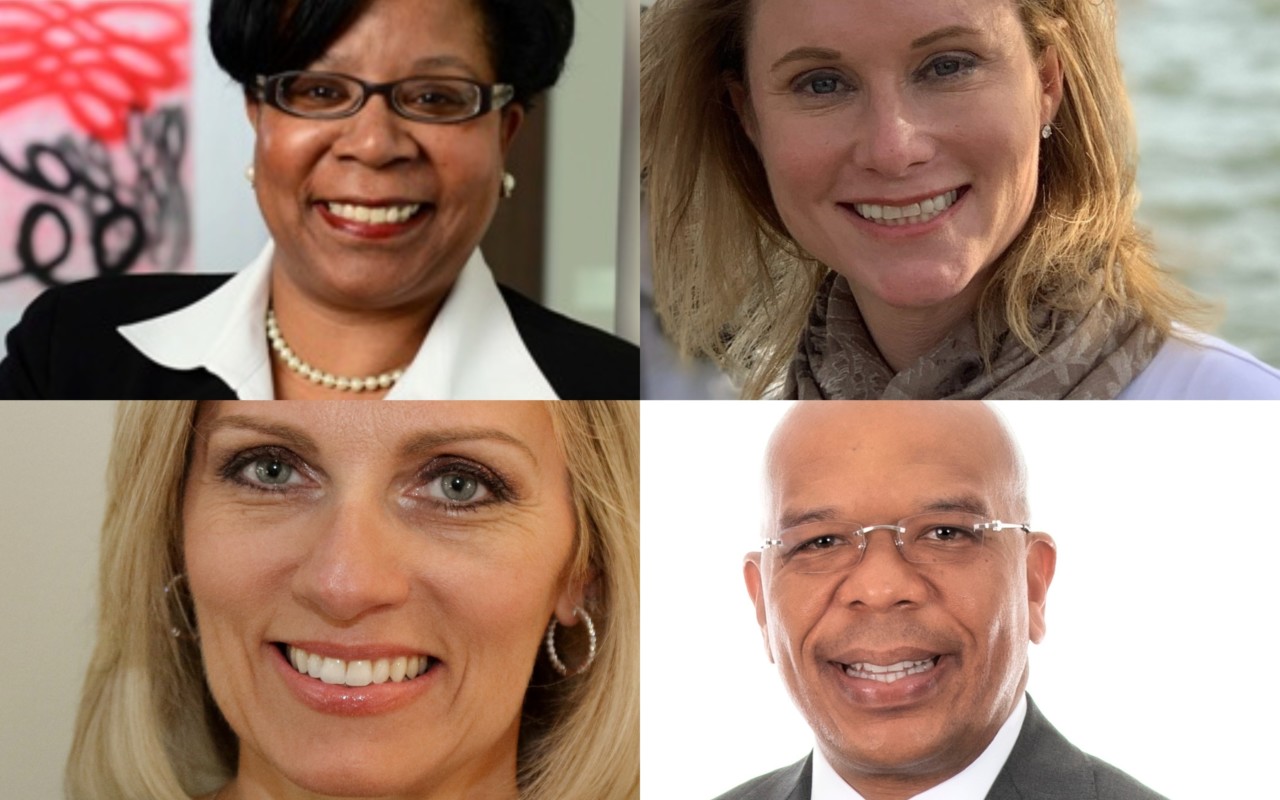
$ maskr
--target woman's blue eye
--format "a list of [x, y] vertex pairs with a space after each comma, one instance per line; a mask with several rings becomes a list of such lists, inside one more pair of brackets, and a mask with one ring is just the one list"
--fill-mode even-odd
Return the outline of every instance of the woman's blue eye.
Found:
[[449, 505], [476, 507], [483, 505], [495, 499], [495, 494], [488, 481], [476, 475], [463, 471], [450, 471], [437, 474], [429, 483], [427, 494], [437, 500]]
[[817, 78], [809, 82], [808, 86], [814, 94], [831, 94], [838, 90], [839, 79], [829, 77]]
[[960, 70], [961, 66], [958, 60], [951, 59], [940, 61], [934, 63], [934, 70], [935, 74], [942, 76], [954, 74]]
[[455, 502], [465, 502], [473, 499], [479, 490], [480, 486], [478, 481], [472, 477], [460, 474], [450, 474], [441, 477], [441, 491], [445, 498]]
[[264, 484], [276, 486], [287, 484], [293, 474], [293, 468], [278, 458], [267, 457], [256, 460], [253, 464], [254, 474]]
[[970, 70], [976, 65], [973, 59], [956, 56], [945, 56], [934, 60], [925, 66], [926, 77], [947, 78], [957, 76]]

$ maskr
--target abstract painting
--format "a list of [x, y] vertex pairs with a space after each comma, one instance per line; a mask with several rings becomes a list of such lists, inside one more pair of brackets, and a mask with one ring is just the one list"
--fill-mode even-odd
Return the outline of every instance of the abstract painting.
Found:
[[96, 276], [191, 269], [191, 12], [189, 0], [0, 0], [0, 309], [19, 310], [45, 288]]

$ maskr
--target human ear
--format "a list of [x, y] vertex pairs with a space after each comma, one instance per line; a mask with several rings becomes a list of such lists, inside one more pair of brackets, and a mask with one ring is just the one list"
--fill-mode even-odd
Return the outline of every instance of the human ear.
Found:
[[1064, 79], [1062, 66], [1057, 47], [1053, 45], [1048, 45], [1040, 57], [1039, 76], [1041, 86], [1042, 124], [1050, 124], [1056, 117], [1064, 95]]
[[757, 621], [760, 627], [766, 655], [772, 664], [774, 660], [769, 639], [765, 599], [763, 587], [759, 552], [752, 552], [747, 554], [744, 560], [743, 572], [747, 590], [755, 606]]
[[750, 96], [742, 80], [730, 79], [728, 83], [728, 91], [732, 105], [739, 122], [750, 141], [758, 147], [757, 139], [758, 135], [758, 126]]
[[1048, 590], [1054, 575], [1056, 564], [1056, 544], [1048, 534], [1034, 533], [1027, 538], [1026, 567], [1029, 619], [1029, 638], [1031, 642], [1038, 643], [1043, 639], [1046, 630], [1045, 613]]
[[501, 111], [500, 149], [505, 158], [516, 136], [522, 127], [526, 113], [524, 106], [518, 103], [510, 103]]
[[570, 627], [579, 624], [580, 620], [574, 608], [586, 609], [587, 597], [596, 597], [596, 577], [594, 573], [581, 580], [570, 580], [560, 594], [555, 607], [555, 614], [557, 621], [561, 626]]

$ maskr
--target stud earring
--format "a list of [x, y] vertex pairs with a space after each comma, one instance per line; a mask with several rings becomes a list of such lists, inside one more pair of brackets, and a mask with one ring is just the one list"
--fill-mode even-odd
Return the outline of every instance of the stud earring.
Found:
[[504, 172], [502, 179], [501, 190], [501, 196], [505, 199], [510, 199], [513, 195], [516, 185], [516, 178], [509, 172]]
[[576, 669], [570, 672], [556, 651], [554, 635], [558, 623], [553, 615], [547, 630], [545, 641], [546, 650], [550, 661], [554, 669], [562, 676], [571, 677], [578, 675], [586, 671], [592, 664], [596, 656], [597, 641], [595, 628], [591, 619], [583, 609], [575, 606], [574, 611], [575, 615], [583, 621], [587, 628], [589, 642], [587, 656], [583, 664]]
[[1050, 138], [1053, 133], [1052, 126], [1049, 124], [1045, 124], [1041, 130], [1041, 134], [1042, 138], [1046, 140]]
[[251, 188], [256, 188], [255, 181], [256, 175], [255, 168], [252, 164], [245, 168], [244, 176]]

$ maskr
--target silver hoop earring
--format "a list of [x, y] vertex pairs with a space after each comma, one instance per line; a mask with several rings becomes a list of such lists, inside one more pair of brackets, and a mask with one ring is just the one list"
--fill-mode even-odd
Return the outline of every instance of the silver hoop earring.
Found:
[[509, 172], [504, 172], [501, 187], [501, 196], [505, 199], [509, 199], [513, 196], [516, 185], [516, 178]]
[[597, 650], [597, 640], [596, 633], [592, 619], [582, 608], [574, 606], [574, 614], [583, 621], [587, 628], [589, 642], [587, 658], [583, 664], [571, 673], [557, 653], [554, 639], [555, 631], [559, 621], [553, 616], [547, 630], [545, 638], [545, 646], [550, 661], [554, 669], [562, 676], [571, 677], [581, 674], [589, 668], [595, 659]]
[[1051, 124], [1045, 124], [1041, 130], [1041, 134], [1042, 138], [1046, 140], [1051, 137], [1053, 132]]
[[244, 176], [251, 188], [256, 188], [255, 180], [256, 178], [256, 173], [255, 168], [252, 164], [245, 168]]
[[[169, 634], [176, 639], [189, 639], [193, 641], [199, 641], [199, 633], [187, 610], [183, 597], [184, 593], [189, 595], [189, 586], [183, 591], [178, 585], [180, 581], [186, 582], [186, 573], [178, 573], [162, 588], [170, 613], [170, 621]], [[185, 631], [172, 622], [175, 615], [182, 620]]]

